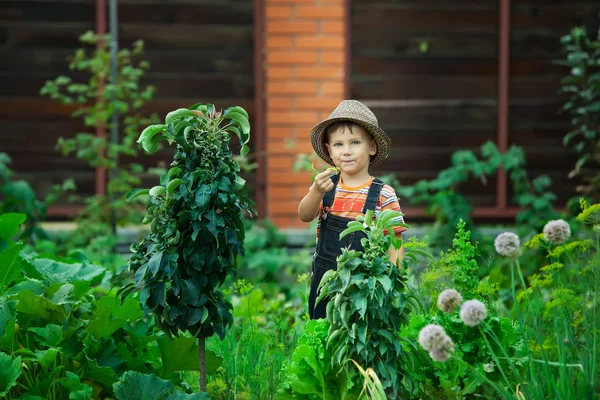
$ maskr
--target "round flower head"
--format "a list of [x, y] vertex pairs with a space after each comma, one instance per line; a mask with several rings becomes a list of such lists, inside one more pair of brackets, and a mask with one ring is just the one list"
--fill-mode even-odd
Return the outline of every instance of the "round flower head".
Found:
[[434, 348], [439, 347], [439, 345], [444, 339], [447, 335], [442, 327], [438, 325], [434, 324], [427, 325], [420, 331], [418, 339], [419, 343], [425, 350], [429, 351]]
[[546, 241], [554, 244], [558, 244], [563, 243], [568, 240], [571, 235], [570, 225], [565, 221], [561, 219], [549, 221], [544, 227], [543, 230], [544, 237]]
[[517, 257], [520, 253], [520, 244], [519, 237], [515, 234], [511, 232], [505, 232], [498, 235], [494, 241], [494, 245], [497, 252], [501, 255], [509, 257]]
[[460, 317], [463, 322], [468, 326], [473, 327], [479, 325], [487, 316], [487, 310], [485, 306], [481, 301], [477, 300], [469, 300], [464, 303], [461, 308], [460, 313]]
[[462, 303], [462, 298], [461, 294], [457, 291], [453, 289], [447, 289], [440, 293], [438, 297], [437, 304], [441, 310], [447, 313], [451, 313], [455, 311], [457, 307], [459, 307]]
[[450, 338], [450, 337], [446, 336], [445, 340], [442, 346], [431, 350], [429, 353], [430, 356], [433, 360], [442, 362], [447, 361], [450, 357], [450, 353], [454, 351], [454, 344]]

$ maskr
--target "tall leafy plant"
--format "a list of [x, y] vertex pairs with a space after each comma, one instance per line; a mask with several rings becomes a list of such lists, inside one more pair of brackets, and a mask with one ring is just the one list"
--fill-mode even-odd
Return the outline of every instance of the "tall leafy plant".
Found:
[[349, 223], [348, 228], [340, 234], [340, 238], [355, 232], [363, 232], [366, 236], [361, 242], [365, 251], [343, 249], [342, 254], [338, 259], [338, 269], [329, 271], [324, 276], [320, 285], [321, 291], [318, 301], [329, 295], [331, 299], [327, 305], [327, 318], [330, 324], [327, 343], [332, 349], [332, 364], [343, 365], [347, 359], [351, 359], [368, 368], [372, 368], [380, 378], [389, 398], [395, 399], [401, 386], [398, 377], [403, 377], [407, 373], [400, 338], [397, 334], [402, 326], [409, 323], [408, 315], [412, 304], [416, 307], [416, 300], [408, 294], [406, 269], [395, 265], [389, 260], [388, 251], [391, 247], [400, 248], [401, 240], [393, 235], [386, 235], [385, 232], [392, 232], [395, 225], [407, 226], [396, 221], [402, 213], [396, 211], [386, 210], [373, 219], [373, 211], [369, 210], [366, 214]]
[[578, 159], [569, 176], [581, 178], [582, 182], [576, 189], [583, 194], [591, 196], [598, 200], [600, 195], [600, 33], [599, 29], [597, 39], [589, 38], [585, 27], [576, 27], [560, 39], [566, 57], [556, 62], [570, 69], [569, 75], [562, 79], [562, 92], [568, 95], [569, 99], [564, 105], [561, 110], [570, 114], [573, 128], [564, 138], [563, 142], [567, 146], [573, 147], [578, 154]]
[[[116, 81], [111, 74], [111, 43], [109, 35], [98, 35], [90, 31], [79, 37], [82, 47], [70, 58], [69, 69], [73, 73], [73, 77], [62, 75], [44, 84], [40, 94], [73, 108], [72, 117], [81, 120], [85, 130], [70, 137], [60, 137], [56, 147], [65, 155], [73, 154], [93, 168], [100, 167], [105, 168], [111, 173], [105, 196], [99, 195], [84, 199], [86, 206], [77, 219], [78, 228], [72, 236], [70, 245], [74, 247], [87, 246], [99, 237], [110, 235], [112, 224], [122, 225], [139, 220], [140, 216], [137, 205], [126, 202], [123, 196], [130, 188], [141, 185], [141, 176], [147, 172], [140, 164], [124, 162], [124, 158], [137, 156], [140, 150], [135, 142], [143, 126], [159, 121], [155, 115], [147, 116], [143, 110], [144, 105], [151, 100], [155, 92], [154, 86], [143, 86], [142, 80], [150, 65], [144, 58], [144, 43], [138, 40], [129, 48], [123, 48], [117, 52], [117, 72]], [[114, 143], [108, 135], [101, 137], [96, 135], [96, 126], [101, 126], [109, 133], [113, 127], [113, 115], [116, 111], [119, 116], [119, 139]]]
[[127, 194], [127, 200], [149, 194], [144, 222], [151, 224], [151, 231], [141, 242], [131, 245], [133, 253], [127, 268], [135, 275], [135, 281], [121, 289], [124, 297], [138, 287], [141, 301], [155, 315], [158, 326], [169, 335], [178, 336], [180, 331], [188, 332], [199, 339], [201, 370], [201, 389], [205, 390], [206, 380], [203, 365], [205, 339], [216, 333], [222, 339], [232, 321], [232, 306], [219, 288], [228, 276], [236, 271], [238, 257], [244, 253], [243, 243], [245, 235], [243, 220], [253, 206], [244, 180], [239, 175], [240, 167], [228, 146], [233, 135], [238, 135], [242, 156], [247, 155], [250, 130], [247, 111], [240, 107], [227, 108], [224, 112], [217, 112], [212, 104], [198, 104], [186, 109], [179, 109], [167, 114], [164, 124], [151, 125], [142, 132], [138, 141], [147, 153], [156, 153], [162, 140], [176, 144], [175, 158], [168, 172], [161, 177], [160, 184], [150, 189], [134, 189]]

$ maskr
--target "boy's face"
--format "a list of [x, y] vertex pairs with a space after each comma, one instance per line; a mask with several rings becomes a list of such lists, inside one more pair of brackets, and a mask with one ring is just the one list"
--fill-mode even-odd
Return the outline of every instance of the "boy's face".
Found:
[[350, 127], [346, 126], [341, 126], [334, 130], [329, 132], [326, 146], [331, 157], [336, 167], [340, 168], [344, 172], [351, 175], [366, 171], [368, 172], [370, 157], [375, 155], [377, 149], [376, 143], [369, 132], [360, 125], [355, 124]]

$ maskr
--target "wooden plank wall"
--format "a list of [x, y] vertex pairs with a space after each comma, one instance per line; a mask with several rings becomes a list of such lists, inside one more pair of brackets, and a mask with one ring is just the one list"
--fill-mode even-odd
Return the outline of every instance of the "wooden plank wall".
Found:
[[[432, 178], [449, 165], [451, 153], [460, 149], [477, 149], [487, 140], [496, 140], [498, 77], [499, 8], [497, 0], [453, 0], [417, 1], [353, 0], [351, 22], [352, 97], [371, 104], [382, 125], [392, 138], [393, 148], [389, 159], [374, 172], [378, 174], [394, 172], [403, 184], [412, 184], [423, 178]], [[552, 60], [562, 55], [558, 39], [576, 24], [587, 24], [590, 28], [597, 27], [599, 3], [595, 1], [513, 0], [511, 12], [511, 57], [509, 143], [524, 146], [531, 174], [549, 174], [555, 182], [554, 188], [563, 200], [574, 193], [574, 184], [565, 177], [575, 160], [571, 151], [562, 147], [562, 138], [568, 131], [568, 117], [556, 114], [563, 101], [557, 93], [561, 77], [566, 71], [552, 64]], [[464, 188], [475, 206], [494, 206], [496, 202], [496, 180], [494, 176], [485, 186], [479, 181], [469, 182]], [[421, 52], [423, 43], [427, 43], [427, 51]]]
[[[14, 167], [20, 176], [30, 181], [41, 194], [46, 193], [51, 184], [59, 182], [68, 177], [75, 177], [82, 195], [94, 194], [94, 171], [72, 157], [63, 157], [53, 148], [59, 136], [72, 136], [81, 129], [80, 124], [69, 117], [71, 110], [37, 95], [46, 80], [68, 72], [67, 58], [79, 46], [78, 35], [95, 27], [95, 0], [89, 0], [2, 0], [0, 11], [0, 150], [8, 152], [14, 160]], [[157, 86], [157, 96], [147, 108], [147, 112], [156, 112], [161, 118], [172, 109], [189, 106], [197, 102], [211, 102], [221, 109], [235, 104], [244, 107], [253, 116], [254, 81], [253, 74], [253, 11], [252, 0], [222, 0], [217, 7], [212, 0], [175, 0], [160, 2], [152, 0], [119, 0], [119, 46], [129, 46], [134, 40], [143, 39], [146, 45], [146, 59], [151, 63], [151, 69], [143, 83]], [[165, 150], [155, 157], [145, 156], [134, 161], [149, 165], [170, 161], [172, 151]]]

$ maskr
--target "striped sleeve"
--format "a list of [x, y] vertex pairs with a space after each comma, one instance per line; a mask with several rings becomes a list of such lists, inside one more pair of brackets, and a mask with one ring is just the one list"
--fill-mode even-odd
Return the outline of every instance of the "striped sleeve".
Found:
[[[381, 211], [390, 210], [398, 211], [402, 212], [397, 196], [393, 188], [388, 185], [384, 185], [380, 195], [380, 199]], [[402, 226], [395, 226], [394, 229], [395, 234], [399, 234], [407, 230], [407, 228]], [[395, 222], [405, 223], [404, 216], [399, 216]]]

